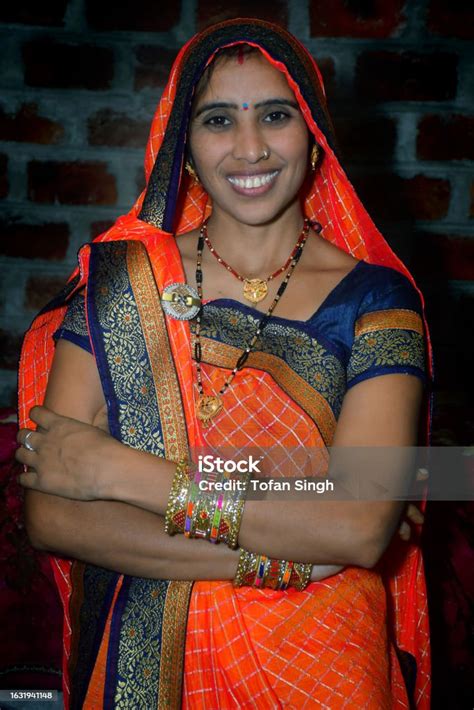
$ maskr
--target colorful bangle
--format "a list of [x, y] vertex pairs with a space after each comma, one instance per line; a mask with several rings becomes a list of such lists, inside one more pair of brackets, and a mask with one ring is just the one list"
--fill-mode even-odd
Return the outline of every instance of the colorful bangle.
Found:
[[282, 561], [280, 568], [280, 574], [278, 582], [278, 589], [283, 591], [287, 589], [290, 581], [293, 569], [293, 562], [287, 561]]
[[252, 586], [258, 588], [269, 588], [274, 590], [285, 591], [289, 586], [301, 591], [310, 583], [312, 564], [304, 563], [295, 563], [288, 561], [271, 559], [266, 556], [250, 552], [241, 548], [234, 584], [235, 587], [246, 586]]
[[224, 498], [222, 517], [226, 524], [226, 532], [220, 535], [220, 540], [224, 542], [232, 549], [237, 549], [238, 545], [238, 539], [250, 477], [248, 473], [234, 480], [242, 485], [237, 486], [226, 494]]
[[194, 476], [190, 476], [188, 463], [182, 459], [177, 465], [170, 492], [165, 518], [165, 531], [169, 534], [183, 533], [188, 539], [197, 537], [207, 539], [212, 543], [224, 542], [232, 549], [236, 549], [249, 481], [249, 474], [231, 479], [225, 474], [219, 479], [223, 482], [230, 480], [237, 482], [227, 491], [202, 491], [200, 487], [202, 476], [200, 471], [195, 471]]
[[165, 532], [170, 535], [184, 532], [185, 519], [186, 513], [186, 503], [188, 498], [190, 486], [192, 482], [189, 476], [189, 466], [187, 460], [183, 459], [177, 463], [170, 491], [165, 517]]
[[272, 561], [268, 557], [264, 555], [260, 555], [258, 560], [256, 573], [253, 586], [257, 588], [263, 588], [266, 584], [266, 578], [268, 571], [269, 563]]
[[213, 543], [219, 542], [219, 534], [220, 524], [222, 517], [224, 498], [223, 492], [218, 498], [215, 509], [214, 514], [212, 518], [211, 525], [211, 529], [209, 537], [209, 541]]

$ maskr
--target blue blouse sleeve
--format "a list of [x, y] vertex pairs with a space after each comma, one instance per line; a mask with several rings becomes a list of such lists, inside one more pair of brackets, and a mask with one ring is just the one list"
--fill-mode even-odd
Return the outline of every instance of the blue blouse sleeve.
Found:
[[354, 337], [347, 369], [347, 387], [349, 388], [361, 381], [384, 374], [401, 373], [415, 375], [426, 383], [425, 341], [421, 303], [418, 293], [406, 277], [390, 269], [384, 269], [385, 275], [384, 283], [380, 282], [366, 293], [360, 305], [354, 327]]
[[79, 291], [74, 295], [70, 301], [65, 315], [61, 325], [52, 336], [56, 342], [59, 338], [63, 338], [72, 342], [92, 354], [92, 349], [88, 332], [86, 318], [84, 291]]

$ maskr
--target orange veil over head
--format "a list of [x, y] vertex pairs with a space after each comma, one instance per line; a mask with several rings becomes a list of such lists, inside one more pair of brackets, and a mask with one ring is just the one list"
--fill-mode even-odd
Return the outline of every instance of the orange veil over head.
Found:
[[[213, 208], [202, 186], [190, 180], [183, 169], [188, 125], [194, 89], [205, 68], [221, 48], [243, 43], [257, 47], [271, 64], [285, 75], [295, 95], [309, 129], [322, 150], [322, 157], [304, 201], [304, 215], [322, 225], [321, 236], [358, 259], [399, 270], [415, 283], [406, 268], [392, 251], [357, 196], [339, 161], [320, 71], [310, 54], [295, 38], [281, 28], [255, 19], [237, 19], [216, 25], [193, 37], [181, 50], [175, 62], [152, 123], [145, 159], [146, 187], [128, 214], [119, 218], [111, 228], [95, 241], [124, 240], [139, 240], [145, 243], [152, 262], [162, 273], [160, 288], [172, 283], [175, 257], [166, 250], [167, 240], [183, 234], [199, 226]], [[416, 657], [418, 669], [414, 696], [418, 707], [429, 708], [429, 653], [425, 587], [420, 551], [415, 545], [409, 545], [400, 564], [386, 577], [389, 597], [391, 633], [398, 646]], [[20, 425], [34, 427], [28, 412], [33, 405], [42, 403], [54, 349], [52, 335], [62, 320], [69, 297], [86, 282], [88, 271], [87, 257], [83, 257], [63, 292], [40, 313], [26, 335], [20, 363], [19, 394]], [[169, 336], [176, 353], [187, 351], [189, 363], [182, 366], [179, 374], [190, 444], [199, 445], [200, 439], [192, 398], [189, 348], [186, 344], [186, 326], [174, 320], [169, 327]], [[65, 658], [69, 655], [70, 632], [66, 605], [72, 591], [68, 560], [57, 560], [55, 569], [56, 577], [66, 610], [64, 637]], [[427, 334], [430, 371], [431, 351]]]

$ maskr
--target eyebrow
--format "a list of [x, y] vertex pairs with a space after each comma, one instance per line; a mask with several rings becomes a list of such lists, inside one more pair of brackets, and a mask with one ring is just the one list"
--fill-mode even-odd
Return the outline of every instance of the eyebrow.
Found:
[[[279, 105], [288, 106], [297, 110], [299, 110], [299, 106], [296, 101], [280, 97], [275, 97], [257, 103], [253, 106], [256, 109], [273, 105]], [[220, 108], [224, 108], [238, 110], [239, 105], [229, 102], [208, 102], [210, 103], [203, 104], [197, 111], [195, 115], [196, 118], [203, 113], [207, 111]]]

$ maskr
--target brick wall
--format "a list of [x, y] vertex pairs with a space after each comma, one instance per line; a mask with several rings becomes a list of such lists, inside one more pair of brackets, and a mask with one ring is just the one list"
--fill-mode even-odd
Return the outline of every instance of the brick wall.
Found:
[[103, 230], [132, 204], [142, 184], [142, 160], [149, 124], [172, 61], [186, 38], [211, 22], [240, 15], [255, 15], [284, 24], [306, 44], [321, 64], [348, 173], [380, 228], [417, 275], [426, 293], [437, 361], [437, 397], [435, 423], [438, 440], [466, 442], [472, 435], [468, 420], [465, 378], [469, 375], [468, 310], [472, 305], [474, 188], [472, 178], [473, 139], [472, 90], [474, 62], [471, 48], [474, 14], [462, 0], [238, 0], [185, 0], [159, 3], [148, 0], [119, 3], [106, 0], [25, 0], [0, 9], [0, 42], [2, 49], [0, 69], [0, 176], [1, 220], [0, 245], [0, 402], [13, 402], [20, 337], [36, 311], [50, 298], [74, 265], [78, 246]]

